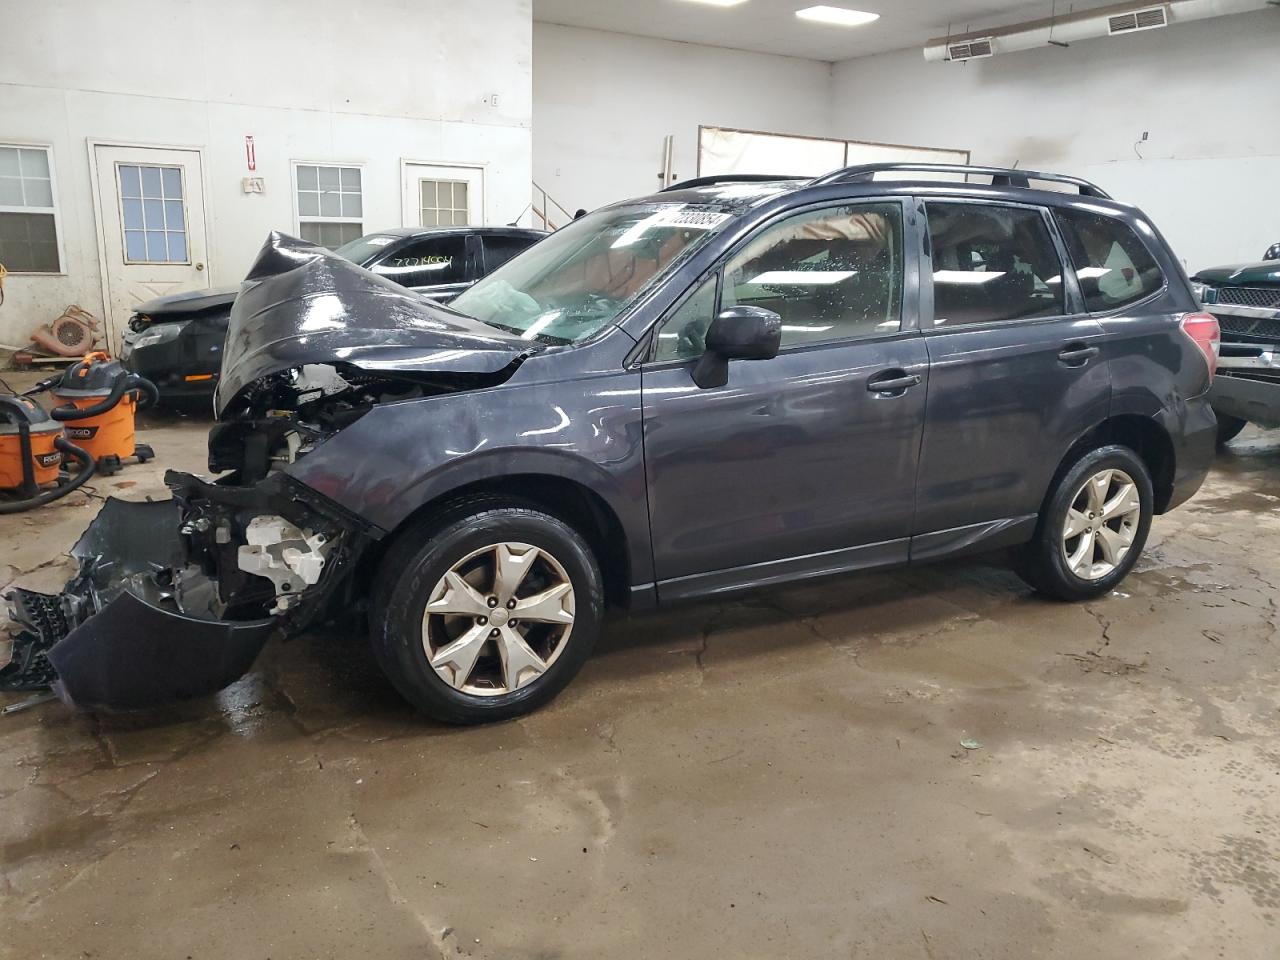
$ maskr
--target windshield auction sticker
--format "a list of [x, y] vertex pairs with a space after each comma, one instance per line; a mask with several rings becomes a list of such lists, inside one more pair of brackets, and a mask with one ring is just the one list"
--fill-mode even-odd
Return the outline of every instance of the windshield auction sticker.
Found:
[[706, 210], [692, 209], [681, 206], [663, 211], [648, 220], [650, 225], [709, 230], [714, 229], [730, 218], [729, 214]]

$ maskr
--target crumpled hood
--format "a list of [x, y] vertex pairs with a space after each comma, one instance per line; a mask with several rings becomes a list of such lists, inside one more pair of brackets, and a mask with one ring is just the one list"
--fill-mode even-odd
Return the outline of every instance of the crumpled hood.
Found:
[[1201, 270], [1192, 279], [1217, 285], [1229, 284], [1233, 285], [1280, 284], [1280, 261], [1270, 260], [1252, 263], [1222, 266]]
[[245, 279], [232, 308], [215, 400], [215, 412], [220, 418], [246, 387], [260, 378], [306, 364], [341, 362], [368, 372], [387, 372], [492, 374], [541, 349], [539, 345], [502, 332], [409, 291], [321, 247], [274, 231], [263, 247]]
[[231, 305], [239, 291], [239, 286], [227, 287], [190, 290], [153, 299], [137, 305], [133, 309], [133, 313], [150, 316], [155, 315], [155, 320], [173, 320], [222, 306]]

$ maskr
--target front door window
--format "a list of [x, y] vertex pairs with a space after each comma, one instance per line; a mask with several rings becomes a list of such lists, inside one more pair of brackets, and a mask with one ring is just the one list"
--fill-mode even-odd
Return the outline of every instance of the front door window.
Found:
[[848, 205], [798, 214], [766, 228], [726, 263], [718, 308], [715, 297], [715, 283], [709, 281], [677, 310], [658, 333], [655, 360], [696, 359], [703, 351], [703, 337], [714, 313], [733, 305], [753, 305], [771, 310], [782, 318], [782, 347], [895, 333], [901, 328], [903, 252], [901, 206], [892, 203]]
[[373, 267], [374, 272], [406, 287], [423, 287], [466, 282], [467, 277], [466, 262], [466, 236], [460, 234], [424, 239], [410, 243], [390, 254]]

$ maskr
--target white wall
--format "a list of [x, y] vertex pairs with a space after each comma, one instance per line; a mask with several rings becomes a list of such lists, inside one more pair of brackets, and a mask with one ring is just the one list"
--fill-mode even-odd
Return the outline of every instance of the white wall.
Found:
[[[451, 0], [276, 0], [114, 0], [97, 4], [83, 0], [0, 1], [0, 142], [32, 142], [52, 145], [66, 274], [58, 277], [9, 276], [0, 316], [0, 344], [24, 344], [30, 330], [74, 301], [102, 317], [98, 238], [90, 186], [89, 140], [199, 147], [204, 153], [210, 279], [214, 285], [238, 282], [270, 229], [295, 232], [290, 160], [363, 162], [364, 224], [370, 230], [402, 223], [400, 159], [486, 163], [486, 220], [509, 223], [528, 203], [531, 168], [531, 0], [467, 0], [465, 17]], [[244, 138], [255, 136], [257, 171], [267, 187], [263, 195], [243, 195]]]
[[[1009, 165], [1074, 174], [1093, 180], [1117, 198], [1140, 206], [1150, 215], [1191, 270], [1219, 263], [1257, 259], [1268, 245], [1280, 240], [1280, 59], [1280, 10], [1270, 10], [1181, 25], [1120, 38], [1104, 38], [966, 63], [925, 63], [919, 48], [836, 64], [833, 77], [833, 136], [971, 148], [973, 164]], [[1151, 137], [1144, 143], [1134, 146], [1146, 130]]]
[[699, 124], [798, 134], [826, 136], [829, 128], [829, 63], [539, 23], [534, 23], [533, 50], [534, 179], [571, 212], [658, 190], [664, 136], [675, 135], [674, 170], [683, 180], [697, 175], [697, 137]]

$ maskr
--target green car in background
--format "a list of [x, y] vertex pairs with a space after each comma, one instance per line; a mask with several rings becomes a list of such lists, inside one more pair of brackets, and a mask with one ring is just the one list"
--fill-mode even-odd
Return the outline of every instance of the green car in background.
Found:
[[1269, 247], [1260, 262], [1204, 269], [1191, 278], [1205, 308], [1218, 319], [1221, 330], [1221, 353], [1210, 396], [1219, 424], [1219, 442], [1224, 443], [1233, 438], [1250, 422], [1273, 427], [1280, 426], [1280, 242]]

